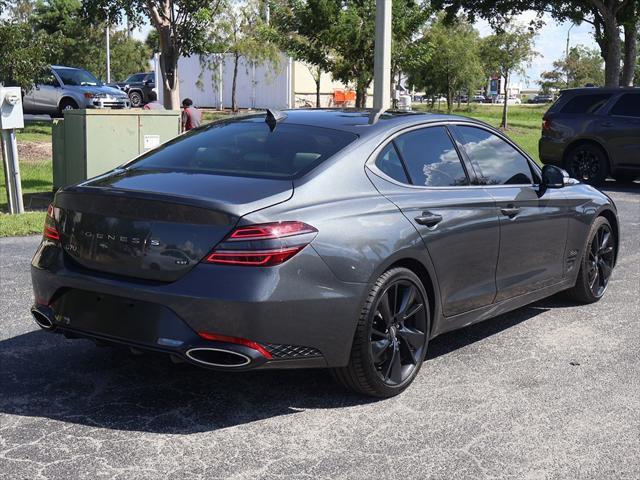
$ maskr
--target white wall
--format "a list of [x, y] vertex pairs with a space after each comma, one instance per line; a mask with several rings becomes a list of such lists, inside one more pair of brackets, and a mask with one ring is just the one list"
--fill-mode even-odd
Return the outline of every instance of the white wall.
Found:
[[[220, 82], [222, 86], [222, 103], [225, 108], [231, 108], [231, 98], [233, 71], [233, 58], [232, 54], [225, 54], [222, 63], [222, 76], [215, 56], [209, 56], [202, 58], [197, 55], [189, 57], [180, 57], [178, 64], [178, 73], [180, 88], [180, 99], [191, 98], [197, 107], [219, 108], [220, 99]], [[239, 108], [269, 108], [284, 109], [292, 106], [291, 80], [290, 76], [292, 64], [287, 56], [282, 55], [278, 68], [271, 64], [256, 65], [255, 71], [241, 58], [238, 67], [238, 73], [236, 95]], [[162, 102], [162, 89], [158, 88], [158, 94]]]

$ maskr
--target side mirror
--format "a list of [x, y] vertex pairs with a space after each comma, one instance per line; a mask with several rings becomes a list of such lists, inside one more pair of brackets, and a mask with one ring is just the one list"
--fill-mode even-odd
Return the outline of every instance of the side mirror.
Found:
[[569, 174], [564, 170], [554, 165], [545, 165], [542, 170], [542, 186], [546, 188], [561, 188], [571, 183]]

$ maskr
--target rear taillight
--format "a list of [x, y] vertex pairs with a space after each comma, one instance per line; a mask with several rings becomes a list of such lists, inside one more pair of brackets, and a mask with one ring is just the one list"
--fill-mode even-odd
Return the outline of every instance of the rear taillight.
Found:
[[315, 228], [302, 222], [294, 221], [279, 222], [253, 225], [238, 227], [230, 234], [203, 260], [206, 263], [245, 266], [272, 266], [281, 264], [295, 255], [313, 240], [318, 232]]
[[55, 220], [56, 210], [52, 203], [48, 206], [47, 213], [45, 219], [43, 234], [44, 238], [55, 241], [59, 241], [60, 239], [59, 233], [56, 227], [56, 218]]
[[542, 122], [542, 130], [547, 130], [551, 128], [551, 120], [545, 118]]

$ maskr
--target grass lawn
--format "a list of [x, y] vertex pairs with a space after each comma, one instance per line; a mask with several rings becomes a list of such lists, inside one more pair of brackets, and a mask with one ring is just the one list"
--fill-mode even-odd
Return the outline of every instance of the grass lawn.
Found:
[[[508, 115], [508, 128], [503, 132], [521, 147], [534, 159], [539, 162], [538, 149], [538, 143], [541, 133], [541, 124], [543, 115], [549, 107], [549, 105], [542, 105], [538, 106], [509, 106]], [[454, 108], [453, 114], [471, 117], [485, 122], [497, 128], [501, 122], [502, 110], [502, 106], [487, 105], [481, 104], [472, 104], [468, 110], [466, 105], [462, 105], [460, 109]], [[418, 111], [432, 111], [435, 113], [446, 113], [446, 110], [429, 110], [427, 104], [413, 104], [414, 109]]]
[[17, 136], [18, 142], [24, 141], [43, 142], [51, 142], [52, 128], [52, 123], [47, 121], [35, 121], [31, 122], [25, 123], [25, 128], [18, 131]]

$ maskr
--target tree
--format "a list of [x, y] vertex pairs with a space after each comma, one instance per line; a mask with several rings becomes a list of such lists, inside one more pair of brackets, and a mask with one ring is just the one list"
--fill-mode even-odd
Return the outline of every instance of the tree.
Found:
[[[640, 5], [640, 0], [443, 0], [433, 0], [434, 7], [447, 9], [448, 17], [453, 18], [460, 9], [464, 9], [471, 17], [480, 16], [490, 21], [494, 19], [523, 12], [527, 10], [534, 10], [540, 14], [549, 13], [556, 19], [562, 21], [568, 20], [578, 24], [585, 22], [594, 25], [595, 39], [598, 44], [605, 63], [605, 82], [607, 86], [619, 86], [621, 79], [624, 85], [632, 83], [637, 58], [634, 54], [637, 49], [637, 34]], [[621, 74], [621, 30], [624, 30], [624, 66]]]
[[273, 2], [271, 6], [270, 28], [267, 32], [272, 40], [284, 51], [292, 57], [307, 64], [314, 79], [316, 88], [316, 108], [320, 108], [320, 96], [321, 76], [323, 71], [329, 71], [332, 67], [331, 47], [327, 37], [330, 30], [339, 13], [339, 4], [331, 0], [282, 0]]
[[429, 52], [426, 60], [409, 65], [408, 71], [412, 84], [419, 88], [432, 93], [446, 93], [448, 113], [452, 111], [454, 94], [461, 90], [477, 84], [478, 80], [483, 78], [483, 72], [479, 56], [479, 33], [467, 22], [462, 19], [458, 19], [451, 24], [445, 23], [440, 15], [426, 31], [421, 41], [424, 46], [424, 50]]
[[112, 23], [120, 23], [126, 15], [132, 24], [140, 23], [145, 17], [158, 33], [160, 56], [160, 68], [163, 80], [164, 100], [165, 107], [172, 109], [179, 109], [180, 103], [177, 61], [182, 55], [201, 54], [208, 54], [209, 35], [216, 22], [216, 17], [222, 9], [222, 0], [83, 0], [85, 11], [90, 18], [104, 20], [107, 11]]
[[587, 84], [603, 85], [604, 79], [603, 61], [598, 51], [593, 49], [589, 49], [581, 45], [578, 45], [570, 49], [568, 57], [557, 60], [553, 62], [553, 70], [542, 73], [539, 83], [543, 91], [547, 93], [552, 90], [558, 90], [564, 88], [568, 88], [581, 87]]
[[274, 43], [270, 42], [264, 32], [266, 27], [262, 5], [258, 0], [246, 0], [236, 2], [225, 9], [218, 17], [217, 30], [211, 34], [209, 50], [219, 53], [230, 53], [233, 57], [232, 100], [232, 111], [237, 112], [238, 108], [236, 96], [238, 71], [241, 59], [247, 64], [268, 63], [278, 69], [280, 51]]
[[43, 80], [49, 63], [48, 58], [53, 47], [46, 33], [34, 31], [27, 24], [0, 19], [0, 83], [9, 86], [20, 86], [23, 90], [28, 91], [38, 82]]
[[500, 75], [504, 81], [504, 100], [501, 127], [507, 128], [507, 122], [509, 82], [513, 73], [524, 73], [523, 65], [530, 62], [536, 54], [533, 48], [533, 42], [535, 35], [534, 31], [512, 24], [507, 24], [497, 32], [483, 40], [481, 57], [485, 63], [487, 70], [492, 71]]
[[[28, 20], [34, 31], [45, 32], [55, 47], [48, 57], [49, 63], [66, 65], [84, 68], [100, 78], [106, 78], [105, 24], [101, 22], [93, 23], [87, 22], [83, 16], [81, 0], [40, 0]], [[148, 61], [150, 57], [150, 51], [142, 42], [130, 38], [125, 31], [112, 30], [110, 35], [111, 53], [111, 72], [113, 77], [122, 79], [134, 72], [148, 69]]]

